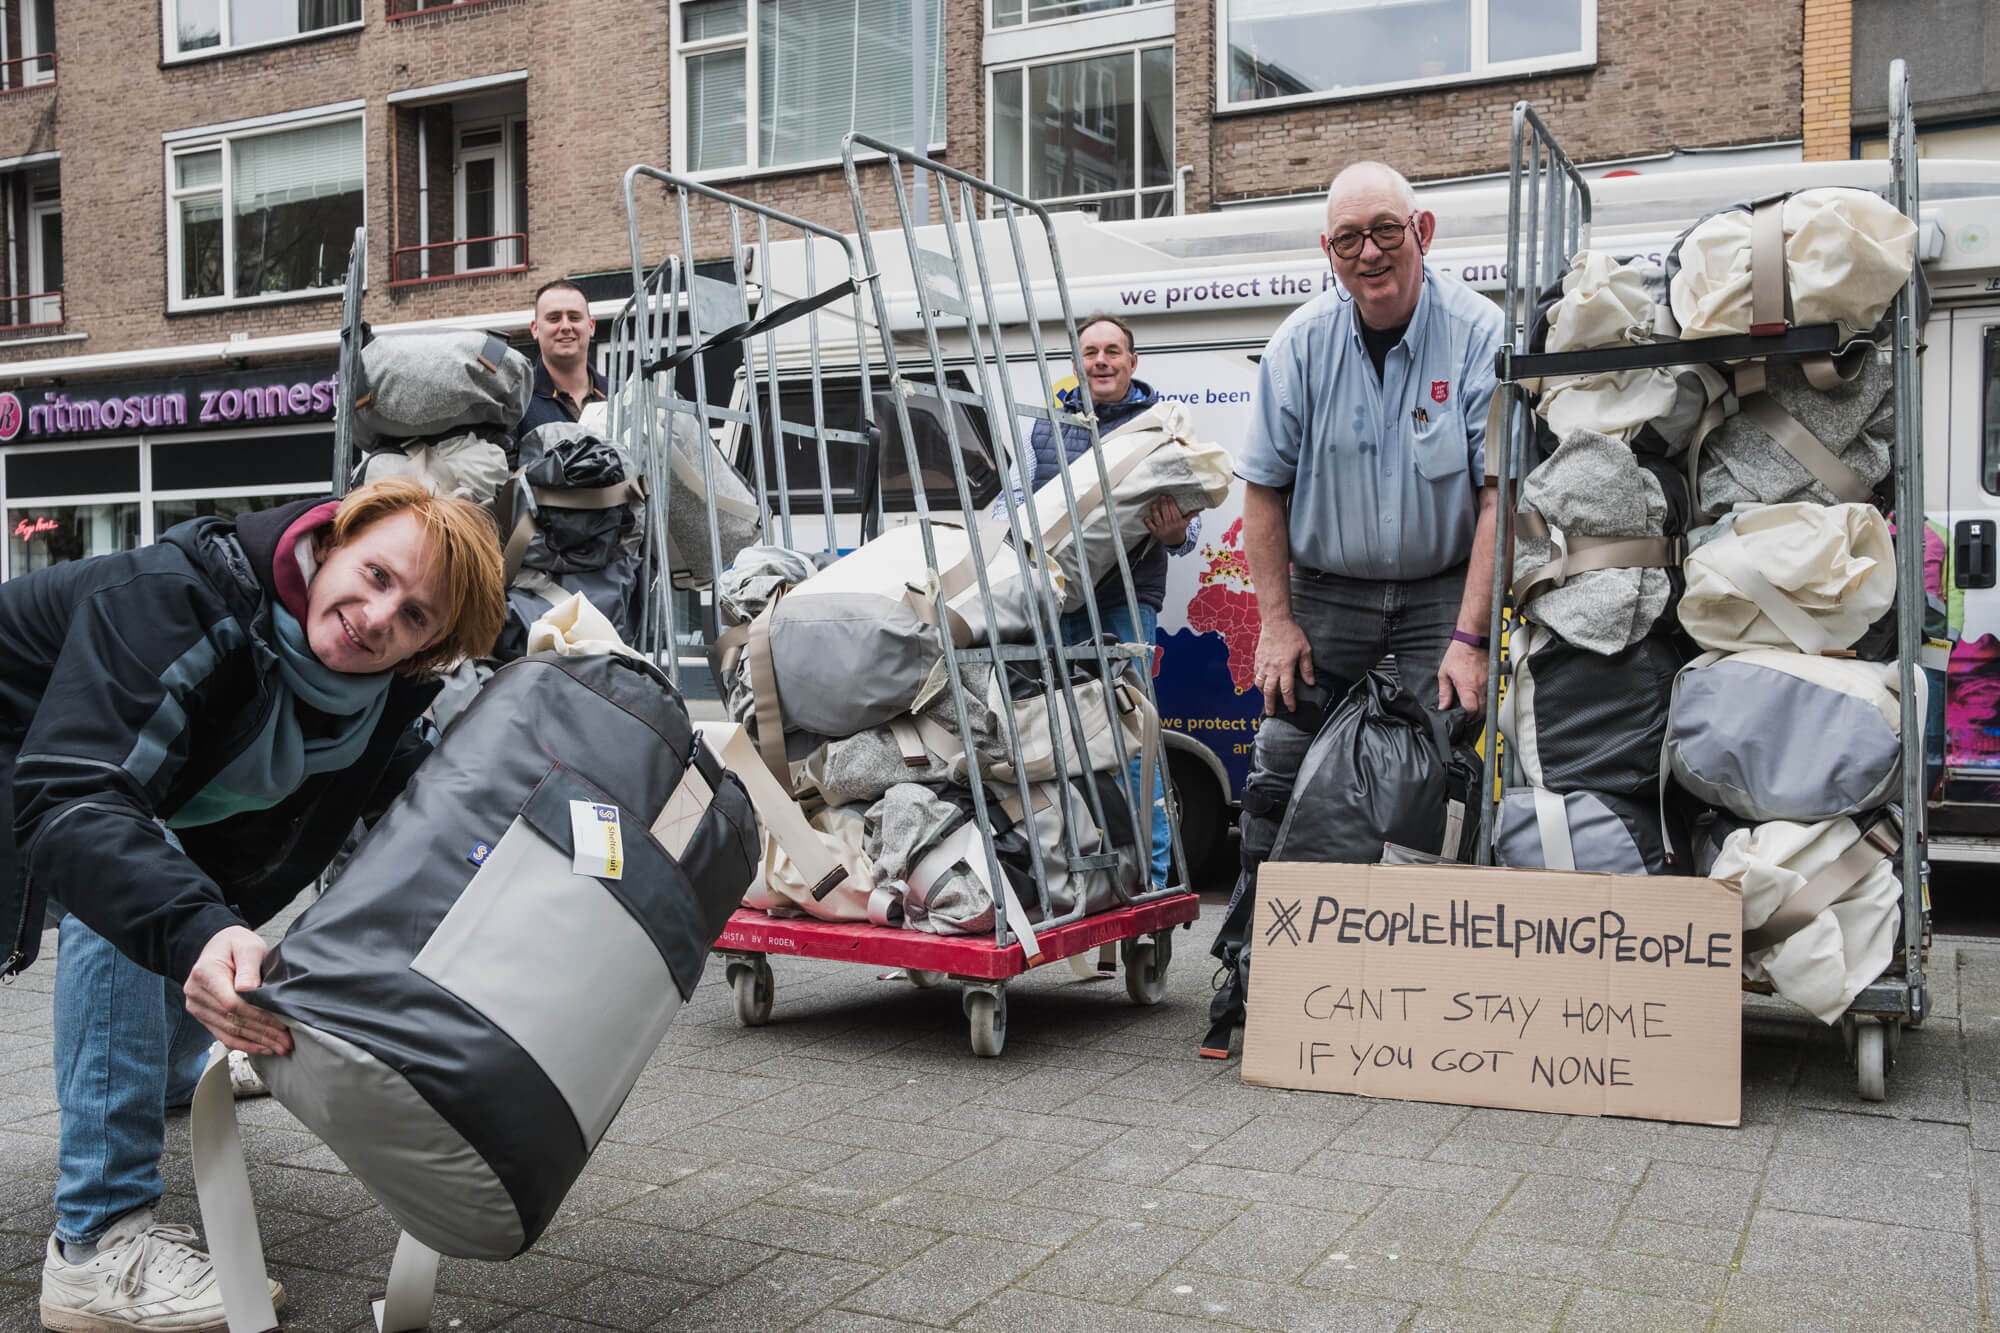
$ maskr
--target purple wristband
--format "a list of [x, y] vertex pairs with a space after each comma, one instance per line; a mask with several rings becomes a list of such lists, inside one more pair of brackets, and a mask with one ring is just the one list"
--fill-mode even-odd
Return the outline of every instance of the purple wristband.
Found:
[[1467, 645], [1477, 649], [1484, 650], [1489, 646], [1489, 640], [1487, 636], [1460, 629], [1454, 628], [1450, 636], [1453, 641]]

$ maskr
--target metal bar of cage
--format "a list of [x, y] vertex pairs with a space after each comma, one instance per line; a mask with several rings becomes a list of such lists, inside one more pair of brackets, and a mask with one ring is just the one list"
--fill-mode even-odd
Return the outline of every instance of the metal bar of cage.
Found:
[[355, 388], [360, 382], [360, 352], [367, 333], [362, 311], [366, 256], [366, 228], [356, 227], [351, 245], [343, 294], [336, 381], [338, 388], [335, 407], [332, 494], [338, 496], [346, 494], [355, 465], [354, 427], [352, 417]]

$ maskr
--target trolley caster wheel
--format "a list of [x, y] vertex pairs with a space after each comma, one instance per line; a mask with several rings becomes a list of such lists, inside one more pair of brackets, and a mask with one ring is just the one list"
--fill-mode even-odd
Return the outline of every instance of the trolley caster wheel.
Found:
[[905, 970], [906, 978], [915, 988], [925, 990], [934, 988], [941, 984], [945, 975], [941, 972], [910, 968]]
[[1166, 960], [1157, 942], [1152, 939], [1127, 940], [1123, 946], [1124, 975], [1128, 995], [1135, 1005], [1151, 1006], [1160, 1002], [1165, 992]]
[[1886, 1022], [1882, 1025], [1884, 1029], [1886, 1053], [1888, 1067], [1893, 1068], [1899, 1059], [1900, 1047], [1904, 1033], [1904, 1025], [1896, 1022]]
[[976, 1055], [987, 1058], [998, 1057], [1004, 1048], [1006, 1031], [1006, 1008], [1004, 992], [982, 990], [965, 992], [964, 1006], [969, 1022], [971, 1048]]
[[731, 962], [726, 975], [733, 991], [735, 1014], [739, 1025], [746, 1027], [761, 1027], [769, 1022], [773, 1006], [774, 986], [772, 971], [767, 961], [760, 956], [753, 961]]
[[1883, 1025], [1874, 1021], [1857, 1025], [1855, 1036], [1855, 1055], [1858, 1091], [1863, 1100], [1873, 1102], [1884, 1101], [1886, 1093], [1886, 1040]]

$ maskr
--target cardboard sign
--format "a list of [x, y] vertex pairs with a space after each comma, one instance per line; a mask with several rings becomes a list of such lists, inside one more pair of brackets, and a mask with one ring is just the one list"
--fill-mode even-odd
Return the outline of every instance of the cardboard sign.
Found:
[[1741, 1005], [1740, 892], [1713, 880], [1442, 866], [1388, 866], [1270, 863], [1260, 871], [1242, 1073], [1245, 1083], [1446, 1103], [1734, 1125], [1740, 1118]]

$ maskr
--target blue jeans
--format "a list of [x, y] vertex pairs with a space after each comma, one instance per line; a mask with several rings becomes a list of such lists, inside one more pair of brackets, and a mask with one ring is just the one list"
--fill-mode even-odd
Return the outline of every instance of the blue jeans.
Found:
[[165, 1142], [164, 1108], [189, 1101], [213, 1036], [186, 1013], [180, 984], [140, 967], [70, 914], [60, 924], [53, 1017], [57, 1093], [61, 1111], [55, 1233], [60, 1241], [80, 1244], [92, 1242], [121, 1214], [156, 1201], [164, 1190], [158, 1166]]
[[[1151, 881], [1157, 887], [1170, 883], [1171, 839], [1167, 818], [1165, 769], [1162, 762], [1156, 766], [1151, 845]], [[1128, 606], [1121, 597], [1115, 604], [1099, 605], [1099, 620], [1105, 632], [1115, 635], [1120, 642], [1138, 643], [1153, 647], [1156, 643], [1157, 610], [1142, 603], [1138, 606], [1140, 622], [1135, 631]], [[1061, 628], [1065, 644], [1087, 643], [1091, 640], [1088, 610], [1080, 610], [1063, 616]], [[1129, 763], [1127, 777], [1128, 791], [1136, 791], [1140, 783], [1141, 759], [1136, 755]], [[1152, 665], [1150, 657], [1135, 660], [1134, 669], [1150, 672]]]

